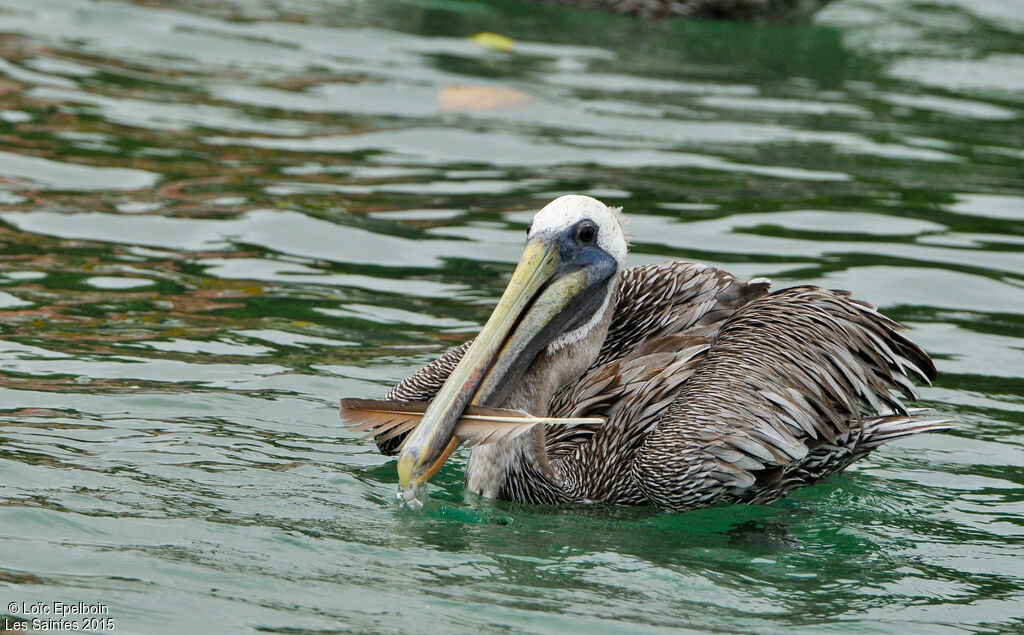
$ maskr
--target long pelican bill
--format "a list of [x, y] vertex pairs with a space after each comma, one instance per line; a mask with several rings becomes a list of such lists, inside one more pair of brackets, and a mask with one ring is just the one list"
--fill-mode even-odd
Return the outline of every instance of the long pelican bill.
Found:
[[469, 404], [494, 405], [481, 402], [500, 392], [504, 384], [515, 380], [545, 344], [542, 335], [557, 327], [553, 320], [587, 284], [587, 273], [579, 269], [564, 271], [556, 240], [538, 238], [527, 243], [524, 253], [506, 289], [488, 321], [428, 407], [419, 425], [405, 444], [398, 461], [399, 482], [407, 500], [441, 467], [459, 444], [453, 433], [457, 420]]

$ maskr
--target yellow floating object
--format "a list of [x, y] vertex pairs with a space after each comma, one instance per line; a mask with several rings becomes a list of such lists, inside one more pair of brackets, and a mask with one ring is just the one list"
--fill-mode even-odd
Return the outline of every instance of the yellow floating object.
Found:
[[472, 36], [470, 39], [477, 44], [485, 48], [502, 52], [507, 52], [512, 50], [515, 44], [515, 40], [511, 38], [498, 34], [489, 32], [481, 32]]

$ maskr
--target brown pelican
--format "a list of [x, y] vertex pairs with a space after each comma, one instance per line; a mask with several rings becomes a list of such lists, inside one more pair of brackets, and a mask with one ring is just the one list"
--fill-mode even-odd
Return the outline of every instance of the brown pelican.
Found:
[[936, 371], [927, 354], [902, 334], [903, 328], [846, 292], [804, 285], [770, 292], [767, 279], [744, 281], [716, 268], [680, 261], [624, 269], [627, 247], [620, 210], [583, 195], [558, 197], [534, 216], [528, 232], [524, 254], [495, 310], [476, 338], [450, 351], [394, 387], [384, 401], [342, 400], [342, 415], [353, 427], [374, 432], [382, 452], [402, 451], [397, 464], [401, 488], [409, 500], [464, 440], [474, 444], [465, 472], [468, 488], [484, 496], [527, 503], [597, 502], [654, 505], [665, 510], [684, 510], [725, 502], [765, 503], [837, 472], [884, 443], [913, 434], [948, 429], [948, 421], [922, 417], [922, 410], [907, 410], [896, 395], [915, 398], [911, 377], [929, 383]]

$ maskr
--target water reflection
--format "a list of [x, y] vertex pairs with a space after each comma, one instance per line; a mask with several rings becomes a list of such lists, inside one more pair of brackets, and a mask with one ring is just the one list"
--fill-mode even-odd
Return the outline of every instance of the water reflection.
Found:
[[[641, 21], [516, 1], [255, 3], [231, 0], [169, 5], [128, 1], [0, 0], [0, 307], [1, 575], [18, 601], [103, 601], [125, 631], [208, 630], [214, 615], [225, 630], [421, 629], [427, 619], [461, 630], [806, 630], [1013, 630], [1023, 588], [1015, 548], [1021, 538], [1024, 395], [1020, 382], [1024, 295], [1020, 16], [1005, 2], [834, 2], [812, 23], [784, 26]], [[937, 360], [941, 379], [924, 400], [960, 419], [958, 431], [892, 446], [844, 475], [775, 505], [662, 516], [649, 510], [527, 508], [465, 496], [459, 456], [437, 476], [433, 506], [417, 516], [396, 508], [394, 466], [339, 428], [334, 408], [339, 394], [373, 396], [470, 333], [485, 319], [519, 253], [527, 220], [540, 205], [565, 192], [584, 192], [625, 207], [632, 219], [633, 264], [683, 257], [722, 266], [742, 276], [850, 288], [907, 325]], [[472, 36], [487, 30], [513, 39], [507, 51]]]

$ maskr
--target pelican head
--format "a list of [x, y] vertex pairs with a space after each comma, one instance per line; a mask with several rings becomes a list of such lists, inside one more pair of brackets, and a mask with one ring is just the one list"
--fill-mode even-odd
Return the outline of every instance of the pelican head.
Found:
[[[567, 195], [552, 201], [535, 215], [529, 229], [524, 253], [492, 315], [427, 409], [421, 422], [403, 447], [398, 463], [400, 485], [407, 500], [440, 468], [459, 444], [453, 433], [457, 420], [468, 405], [501, 406], [539, 355], [553, 356], [588, 336], [612, 307], [610, 301], [626, 258], [627, 246], [619, 211], [587, 196]], [[592, 358], [583, 364], [581, 372], [592, 362]]]

